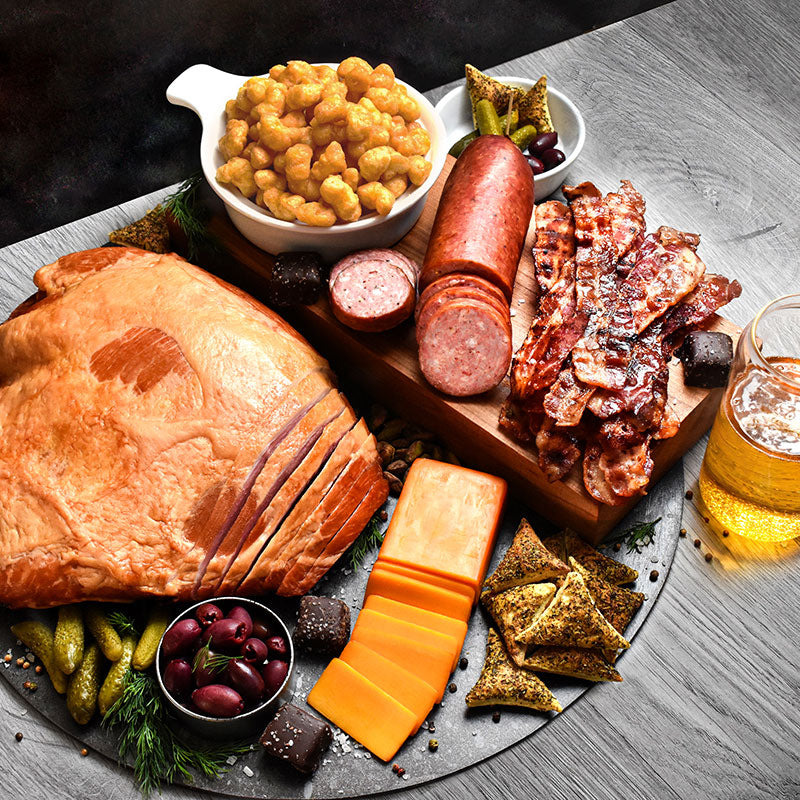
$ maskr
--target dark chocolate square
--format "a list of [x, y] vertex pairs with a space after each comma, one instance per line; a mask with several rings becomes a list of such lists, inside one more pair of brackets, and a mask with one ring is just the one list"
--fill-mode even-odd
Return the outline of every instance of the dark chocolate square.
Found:
[[311, 304], [317, 301], [321, 295], [325, 283], [323, 262], [317, 252], [290, 252], [279, 254], [276, 258], [267, 290], [268, 303], [273, 306], [282, 307]]
[[684, 368], [684, 383], [688, 386], [707, 388], [725, 387], [733, 358], [733, 347], [731, 337], [721, 332], [695, 331], [687, 334], [682, 345], [675, 353], [680, 359]]
[[343, 601], [334, 598], [306, 595], [301, 599], [296, 627], [293, 634], [293, 641], [299, 651], [311, 655], [334, 656], [339, 655], [348, 641], [350, 634], [350, 609]]
[[332, 740], [332, 732], [329, 725], [312, 714], [292, 704], [287, 703], [280, 708], [261, 736], [260, 742], [267, 753], [290, 764], [299, 771], [306, 774], [311, 774], [317, 769], [323, 752], [327, 749]]

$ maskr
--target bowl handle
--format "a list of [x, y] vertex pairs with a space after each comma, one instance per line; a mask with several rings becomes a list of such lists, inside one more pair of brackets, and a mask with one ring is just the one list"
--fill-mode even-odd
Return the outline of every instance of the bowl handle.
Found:
[[[202, 120], [208, 115], [219, 115], [223, 110], [219, 102], [220, 94], [231, 89], [232, 83], [240, 85], [247, 80], [246, 76], [236, 76], [205, 64], [196, 64], [186, 70], [171, 82], [166, 91], [166, 97], [170, 103], [192, 109]], [[235, 95], [235, 87], [231, 96]]]

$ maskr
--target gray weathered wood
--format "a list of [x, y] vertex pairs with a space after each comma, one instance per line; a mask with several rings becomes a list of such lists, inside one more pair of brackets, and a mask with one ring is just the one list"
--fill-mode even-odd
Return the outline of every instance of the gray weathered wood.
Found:
[[[796, 544], [758, 548], [718, 534], [705, 525], [697, 505], [696, 479], [704, 446], [701, 441], [686, 458], [686, 483], [696, 494], [683, 513], [689, 536], [680, 540], [671, 575], [656, 606], [624, 661], [625, 682], [620, 686], [600, 686], [527, 741], [475, 767], [412, 791], [419, 798], [507, 797], [656, 798], [741, 798], [793, 800], [800, 795], [800, 765], [796, 756], [800, 735], [796, 601], [800, 579], [800, 547]], [[585, 150], [568, 177], [574, 182], [590, 178], [607, 191], [621, 177], [631, 178], [647, 197], [649, 225], [666, 223], [703, 233], [701, 253], [711, 269], [740, 279], [746, 291], [725, 313], [742, 325], [767, 301], [787, 291], [800, 291], [798, 193], [800, 164], [795, 143], [800, 124], [798, 31], [800, 8], [793, 0], [680, 0], [667, 6], [497, 67], [496, 73], [532, 76], [543, 73], [580, 105], [589, 129]], [[0, 692], [6, 714], [0, 715], [0, 756], [9, 795], [37, 794], [65, 798], [137, 796], [128, 774], [96, 756], [81, 760], [76, 745], [31, 711], [4, 685]], [[145, 210], [154, 201], [145, 199], [106, 213], [113, 215], [100, 227], [87, 220], [6, 249], [0, 255], [0, 275], [13, 282], [62, 252], [98, 244], [107, 230]], [[165, 797], [188, 798], [198, 794], [171, 788]], [[17, 745], [14, 730], [24, 730], [27, 738]], [[708, 550], [715, 555], [710, 565], [702, 557]], [[702, 539], [702, 549], [692, 547], [694, 537]]]

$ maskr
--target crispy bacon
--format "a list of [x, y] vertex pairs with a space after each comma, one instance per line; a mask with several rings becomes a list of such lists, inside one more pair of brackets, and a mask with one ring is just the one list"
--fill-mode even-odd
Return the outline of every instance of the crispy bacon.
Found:
[[652, 473], [653, 465], [649, 447], [649, 436], [644, 441], [636, 442], [625, 448], [606, 449], [596, 442], [588, 442], [583, 464], [584, 472], [584, 484], [588, 492], [599, 501], [609, 505], [618, 505], [645, 489]]
[[576, 379], [572, 365], [568, 364], [561, 372], [558, 378], [545, 396], [543, 403], [545, 414], [554, 420], [556, 425], [560, 427], [573, 427], [579, 423], [587, 403], [595, 387], [585, 385]]
[[644, 199], [628, 180], [621, 180], [619, 193], [610, 193], [605, 197], [611, 216], [611, 225], [619, 259], [623, 258], [633, 249], [636, 242], [640, 240], [644, 233], [645, 227], [644, 215], [646, 206]]
[[653, 436], [653, 439], [660, 440], [671, 438], [677, 434], [680, 426], [680, 420], [674, 409], [670, 405], [666, 405], [662, 418], [661, 425]]
[[543, 293], [551, 291], [561, 278], [564, 265], [574, 259], [576, 250], [573, 215], [569, 207], [558, 201], [547, 201], [536, 206], [535, 213], [536, 241], [533, 249], [537, 280]]
[[582, 431], [580, 427], [568, 428], [560, 428], [556, 426], [553, 420], [545, 416], [536, 437], [536, 443], [538, 450], [538, 464], [550, 482], [562, 479], [572, 468], [579, 459], [582, 452]]

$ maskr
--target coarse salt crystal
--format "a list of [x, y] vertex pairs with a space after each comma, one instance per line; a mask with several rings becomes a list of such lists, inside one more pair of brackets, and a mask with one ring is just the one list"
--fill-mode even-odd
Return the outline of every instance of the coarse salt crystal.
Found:
[[237, 756], [231, 755], [226, 758], [226, 763], [231, 766], [235, 765], [238, 760]]
[[251, 778], [255, 775], [254, 774], [253, 770], [248, 766], [244, 766], [243, 771], [243, 772], [247, 777]]

